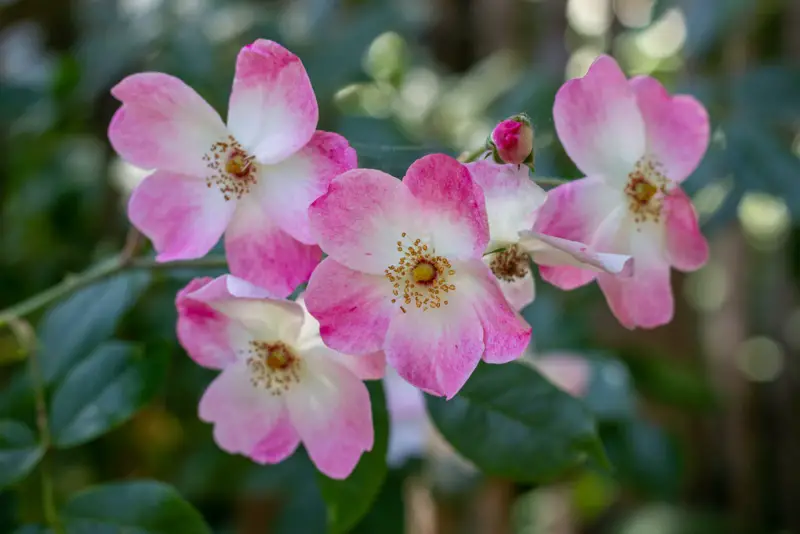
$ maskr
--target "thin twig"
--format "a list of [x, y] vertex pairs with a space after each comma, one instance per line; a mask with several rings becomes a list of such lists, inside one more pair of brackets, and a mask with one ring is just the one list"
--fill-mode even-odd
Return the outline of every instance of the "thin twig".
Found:
[[564, 184], [570, 182], [570, 180], [562, 179], [559, 178], [543, 177], [534, 176], [533, 179], [534, 182], [541, 186], [556, 186]]
[[0, 326], [10, 323], [14, 320], [25, 316], [77, 290], [122, 272], [135, 269], [154, 270], [172, 270], [188, 268], [223, 268], [228, 265], [223, 257], [210, 257], [193, 260], [160, 263], [151, 258], [144, 258], [130, 259], [121, 254], [99, 263], [80, 274], [67, 276], [62, 282], [4, 310], [0, 311]]
[[45, 388], [37, 353], [37, 342], [35, 333], [29, 322], [14, 317], [9, 324], [19, 344], [28, 356], [29, 370], [35, 402], [36, 414], [36, 421], [39, 437], [40, 445], [44, 451], [40, 465], [42, 504], [45, 523], [58, 534], [63, 534], [64, 530], [56, 508], [50, 458], [51, 446], [52, 441], [49, 426], [45, 393]]
[[469, 151], [463, 153], [458, 157], [458, 161], [465, 163], [469, 163], [478, 160], [482, 156], [488, 152], [485, 146], [480, 147], [480, 148]]

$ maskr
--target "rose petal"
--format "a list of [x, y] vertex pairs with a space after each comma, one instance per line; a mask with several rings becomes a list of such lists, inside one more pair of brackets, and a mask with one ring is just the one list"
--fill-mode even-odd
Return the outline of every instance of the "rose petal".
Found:
[[483, 332], [480, 320], [468, 301], [455, 298], [448, 305], [425, 311], [410, 309], [408, 313], [400, 313], [392, 319], [386, 338], [385, 349], [388, 363], [409, 383], [431, 394], [451, 398], [460, 390], [476, 367], [484, 351]]
[[630, 85], [636, 96], [645, 124], [648, 154], [660, 164], [659, 170], [674, 182], [681, 182], [696, 169], [703, 157], [709, 144], [710, 130], [708, 113], [700, 102], [688, 95], [671, 96], [657, 80], [648, 76], [639, 76], [630, 80]]
[[232, 275], [223, 275], [191, 293], [187, 296], [197, 301], [206, 304], [230, 319], [240, 324], [256, 339], [263, 341], [279, 340], [294, 345], [299, 336], [304, 318], [304, 313], [300, 305], [290, 301], [270, 299], [266, 291]]
[[292, 422], [300, 436], [311, 459], [320, 471], [331, 478], [340, 479], [346, 478], [356, 466], [363, 452], [371, 450], [373, 445], [373, 430], [370, 399], [366, 386], [356, 376], [343, 366], [334, 361], [306, 353], [303, 357], [307, 363], [306, 371], [301, 380], [286, 391], [286, 400]]
[[584, 77], [567, 81], [556, 94], [553, 115], [557, 133], [567, 153], [585, 175], [601, 177], [609, 183], [623, 184], [637, 161], [645, 155], [645, 125], [633, 91], [615, 60], [608, 56], [602, 55], [596, 59]]
[[250, 380], [250, 373], [244, 361], [239, 361], [225, 368], [222, 372], [209, 386], [199, 403], [199, 417], [203, 420], [214, 424], [214, 437], [218, 445], [227, 452], [251, 456], [257, 449], [258, 444], [266, 437], [272, 435], [276, 429], [283, 428], [280, 424], [285, 408], [281, 397], [272, 395], [267, 391], [254, 386]]
[[260, 166], [258, 193], [261, 197], [263, 207], [280, 228], [299, 241], [306, 244], [317, 244], [311, 230], [308, 213], [309, 206], [318, 198], [326, 192], [331, 181], [340, 174], [356, 167], [356, 154], [343, 137], [333, 133], [317, 131], [306, 146], [296, 153], [277, 164]]
[[353, 269], [369, 273], [382, 275], [388, 266], [396, 264], [401, 254], [397, 250], [397, 242], [404, 239], [402, 233], [413, 236], [419, 233], [415, 229], [422, 225], [419, 206], [403, 183], [391, 176], [382, 172], [368, 169], [354, 169], [340, 175], [331, 182], [328, 192], [313, 203], [309, 210], [312, 231], [322, 249], [339, 263]]
[[202, 366], [215, 369], [221, 369], [236, 361], [236, 351], [238, 347], [233, 326], [228, 318], [205, 303], [191, 298], [189, 295], [210, 283], [212, 278], [194, 278], [189, 284], [178, 292], [176, 299], [176, 306], [178, 311], [177, 330], [177, 336], [180, 343], [192, 359]]
[[545, 266], [562, 266], [569, 265], [580, 268], [622, 276], [630, 276], [633, 271], [634, 263], [631, 256], [622, 254], [596, 253], [586, 244], [555, 237], [535, 232], [520, 232], [521, 239], [520, 246], [530, 254], [535, 263]]
[[231, 273], [268, 290], [273, 297], [284, 298], [291, 294], [299, 284], [306, 282], [321, 259], [321, 251], [318, 246], [306, 245], [296, 240], [280, 228], [258, 204], [256, 200], [249, 197], [240, 202], [235, 214], [225, 234], [225, 246], [227, 259]]
[[242, 48], [237, 58], [235, 75], [229, 105], [228, 126], [240, 144], [257, 157], [258, 162], [270, 164], [280, 162], [306, 145], [316, 129], [318, 118], [318, 108], [315, 96], [305, 69], [299, 58], [275, 42], [260, 39]]
[[452, 157], [442, 154], [432, 154], [423, 157], [413, 163], [404, 177], [403, 182], [421, 206], [425, 227], [424, 235], [431, 235], [436, 253], [451, 258], [479, 258], [483, 253], [489, 240], [489, 231], [484, 196], [480, 188], [473, 180], [468, 169]]
[[475, 181], [484, 191], [490, 234], [490, 242], [487, 249], [489, 251], [518, 242], [518, 231], [531, 229], [536, 219], [536, 212], [546, 199], [546, 192], [530, 179], [527, 167], [520, 167], [516, 165], [500, 165], [487, 161], [479, 161], [466, 165]]
[[111, 144], [121, 157], [134, 165], [147, 169], [159, 169], [202, 178], [209, 172], [203, 156], [210, 151], [212, 144], [227, 139], [228, 131], [216, 111], [192, 89], [179, 79], [162, 73], [147, 72], [126, 77], [110, 91], [123, 104], [115, 114], [110, 124], [108, 133]]
[[158, 254], [156, 258], [160, 262], [199, 258], [207, 254], [219, 240], [232, 217], [236, 203], [226, 201], [218, 190], [208, 188], [204, 182], [189, 176], [163, 171], [156, 171], [144, 179], [133, 192], [128, 205], [128, 216], [134, 226], [151, 240]]
[[700, 230], [696, 213], [690, 199], [680, 188], [676, 187], [665, 197], [663, 206], [666, 229], [666, 252], [673, 267], [685, 272], [697, 270], [707, 262], [709, 254], [708, 243]]
[[575, 397], [581, 397], [587, 392], [591, 371], [587, 360], [579, 356], [563, 353], [549, 353], [533, 360], [533, 365], [552, 383]]
[[458, 304], [467, 301], [473, 308], [482, 326], [485, 351], [482, 358], [489, 363], [505, 363], [516, 359], [521, 356], [530, 342], [531, 328], [509, 303], [504, 296], [496, 279], [489, 268], [483, 262], [476, 261], [453, 264], [458, 277], [455, 283], [459, 297]]
[[396, 313], [391, 301], [392, 285], [381, 275], [371, 275], [352, 270], [340, 264], [331, 258], [327, 258], [315, 269], [304, 294], [305, 303], [309, 311], [320, 323], [320, 334], [326, 345], [345, 354], [365, 354], [380, 351], [383, 346], [390, 319]]
[[[582, 243], [593, 244], [597, 230], [610, 214], [622, 207], [627, 209], [624, 196], [621, 192], [610, 187], [598, 178], [584, 178], [561, 185], [549, 191], [545, 202], [538, 214], [534, 229], [538, 233]], [[564, 290], [574, 289], [593, 281], [596, 276], [596, 272], [571, 266], [548, 267], [543, 265], [539, 271], [544, 280]], [[602, 248], [594, 248], [600, 252], [610, 252]]]

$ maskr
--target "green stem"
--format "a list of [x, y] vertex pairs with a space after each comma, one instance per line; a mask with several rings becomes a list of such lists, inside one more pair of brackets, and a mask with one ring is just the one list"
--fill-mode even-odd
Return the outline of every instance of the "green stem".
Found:
[[564, 184], [569, 182], [571, 180], [562, 179], [558, 178], [544, 177], [534, 176], [533, 179], [534, 182], [541, 186], [556, 186]]
[[464, 153], [457, 159], [463, 163], [469, 163], [477, 160], [479, 157], [488, 152], [487, 147], [481, 147]]
[[64, 529], [56, 508], [50, 458], [52, 440], [49, 426], [44, 383], [38, 358], [37, 342], [34, 330], [26, 321], [14, 318], [9, 323], [20, 346], [28, 354], [29, 372], [34, 395], [36, 414], [36, 423], [38, 431], [40, 444], [44, 451], [40, 464], [42, 505], [45, 522], [56, 534], [64, 534]]
[[122, 254], [101, 262], [79, 274], [68, 276], [60, 283], [4, 310], [0, 311], [0, 326], [9, 324], [14, 320], [25, 316], [77, 290], [122, 272], [135, 269], [154, 270], [172, 270], [186, 268], [223, 268], [228, 265], [223, 257], [210, 257], [193, 260], [160, 263], [151, 258], [144, 258], [130, 259]]

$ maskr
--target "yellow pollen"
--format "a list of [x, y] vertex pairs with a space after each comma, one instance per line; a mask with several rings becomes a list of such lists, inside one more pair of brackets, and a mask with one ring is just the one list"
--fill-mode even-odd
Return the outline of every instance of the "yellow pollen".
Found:
[[444, 299], [448, 293], [455, 291], [456, 286], [448, 279], [456, 274], [449, 261], [444, 257], [436, 255], [432, 247], [420, 239], [412, 240], [405, 233], [401, 233], [401, 239], [396, 242], [396, 249], [400, 256], [397, 263], [386, 268], [384, 272], [386, 278], [392, 285], [391, 302], [398, 304], [401, 311], [406, 314], [409, 309], [417, 308], [423, 311], [440, 308], [443, 304], [447, 305], [449, 301]]
[[435, 267], [431, 264], [425, 261], [422, 261], [413, 268], [411, 274], [415, 282], [420, 283], [426, 283], [431, 282], [435, 278], [437, 273]]
[[214, 184], [219, 188], [226, 200], [241, 199], [245, 194], [249, 193], [251, 188], [257, 181], [257, 172], [254, 156], [248, 154], [232, 136], [228, 136], [227, 140], [214, 143], [203, 157], [210, 172], [206, 179], [207, 185], [210, 189]]
[[246, 352], [246, 362], [251, 375], [251, 382], [253, 386], [268, 390], [274, 396], [282, 394], [294, 383], [299, 382], [302, 362], [291, 349], [281, 342], [270, 343], [261, 341], [250, 341], [250, 348]]
[[661, 173], [659, 164], [649, 159], [642, 159], [637, 162], [633, 171], [629, 174], [625, 192], [629, 199], [629, 210], [633, 213], [635, 221], [640, 223], [648, 220], [659, 222], [661, 213], [662, 199], [663, 194], [666, 194], [667, 178]]

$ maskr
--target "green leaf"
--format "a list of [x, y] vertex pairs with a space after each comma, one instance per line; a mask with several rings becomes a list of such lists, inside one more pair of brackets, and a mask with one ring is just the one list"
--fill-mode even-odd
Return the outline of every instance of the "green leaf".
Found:
[[583, 398], [598, 420], [608, 420], [627, 419], [633, 417], [635, 413], [636, 402], [633, 392], [632, 382], [629, 371], [620, 361], [610, 358], [594, 356], [588, 360], [591, 370], [590, 377], [586, 392]]
[[481, 363], [458, 395], [449, 401], [442, 398], [426, 396], [428, 411], [438, 429], [457, 451], [487, 474], [524, 482], [549, 482], [569, 470], [585, 465], [588, 460], [605, 467], [607, 462], [590, 410], [580, 401], [554, 386], [530, 366], [515, 362], [504, 365], [490, 365]]
[[50, 421], [54, 444], [63, 448], [75, 446], [88, 441], [122, 424], [154, 396], [164, 379], [168, 360], [165, 354], [142, 355], [135, 346], [121, 342], [108, 342], [97, 348], [89, 357], [73, 368], [54, 391], [50, 405]]
[[373, 502], [379, 493], [387, 472], [386, 458], [388, 446], [389, 423], [385, 397], [381, 382], [373, 381], [366, 383], [370, 393], [375, 438], [372, 450], [364, 454], [353, 472], [346, 480], [333, 480], [319, 473], [318, 483], [322, 496], [326, 503], [328, 512], [328, 530], [334, 534], [349, 532], [358, 523], [369, 510]]
[[100, 486], [81, 492], [64, 506], [60, 514], [66, 526], [66, 534], [88, 533], [97, 534], [117, 534], [123, 532], [134, 534], [210, 534], [211, 531], [198, 511], [182, 498], [173, 487], [154, 481], [134, 481]]
[[38, 442], [33, 432], [25, 425], [16, 421], [4, 420], [0, 422], [0, 489], [17, 482], [27, 476], [40, 460], [44, 453], [44, 449]]
[[42, 345], [40, 357], [45, 384], [50, 385], [65, 375], [73, 365], [114, 333], [119, 320], [125, 312], [133, 306], [139, 296], [148, 285], [150, 278], [148, 273], [138, 272], [117, 276], [90, 286], [75, 293], [49, 310], [39, 325], [38, 337]]

